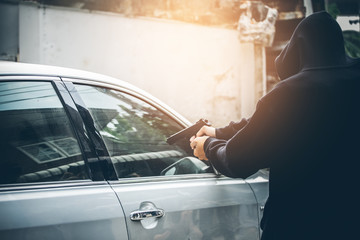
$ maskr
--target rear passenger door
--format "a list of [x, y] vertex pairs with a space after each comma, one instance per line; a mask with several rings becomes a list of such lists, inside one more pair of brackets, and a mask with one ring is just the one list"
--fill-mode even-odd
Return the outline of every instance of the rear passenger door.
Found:
[[0, 239], [128, 239], [123, 212], [116, 196], [98, 168], [98, 159], [94, 148], [89, 140], [81, 118], [68, 92], [58, 78], [14, 76], [0, 77], [0, 200]]
[[129, 93], [113, 85], [90, 85], [84, 81], [67, 85], [74, 99], [90, 111], [94, 123], [94, 127], [104, 140], [109, 156], [102, 156], [103, 159], [110, 157], [118, 178], [109, 182], [119, 198], [124, 211], [130, 239], [207, 239], [259, 239], [259, 207], [254, 194], [248, 183], [241, 179], [232, 179], [216, 176], [206, 163], [192, 156], [188, 139], [171, 146], [166, 143], [166, 137], [183, 128], [181, 124], [172, 118], [165, 110], [134, 92]]

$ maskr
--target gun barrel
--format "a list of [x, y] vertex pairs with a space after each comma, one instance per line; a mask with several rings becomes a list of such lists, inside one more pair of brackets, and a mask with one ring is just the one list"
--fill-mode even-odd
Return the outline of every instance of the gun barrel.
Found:
[[212, 125], [205, 119], [200, 119], [200, 120], [195, 123], [195, 124], [176, 133], [167, 138], [167, 143], [171, 145], [183, 138], [190, 138], [190, 137], [195, 135], [200, 129], [201, 127], [206, 125], [208, 126]]

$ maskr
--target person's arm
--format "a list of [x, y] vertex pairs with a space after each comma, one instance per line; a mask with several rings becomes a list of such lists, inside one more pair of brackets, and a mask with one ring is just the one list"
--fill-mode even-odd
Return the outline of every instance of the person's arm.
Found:
[[299, 122], [298, 118], [301, 114], [294, 104], [298, 102], [286, 89], [282, 88], [275, 91], [269, 94], [259, 101], [255, 112], [247, 124], [236, 133], [233, 137], [228, 140], [210, 137], [201, 140], [205, 157], [210, 160], [214, 167], [221, 173], [230, 177], [235, 177], [246, 178], [260, 169], [269, 167], [273, 164], [284, 158], [285, 154], [292, 154], [293, 147], [296, 146], [296, 138], [292, 135], [296, 128]]
[[224, 127], [215, 129], [216, 135], [215, 133], [216, 138], [220, 139], [227, 140], [234, 136], [238, 131], [245, 127], [248, 123], [250, 119], [246, 119], [244, 118], [240, 120], [242, 121], [236, 122], [230, 122], [230, 124]]
[[[211, 162], [216, 169], [223, 174], [230, 177], [236, 177], [245, 178], [256, 172], [259, 169], [267, 167], [266, 161], [266, 157], [263, 153], [264, 145], [267, 145], [264, 135], [266, 130], [264, 124], [267, 124], [263, 121], [260, 121], [260, 116], [256, 111], [251, 120], [242, 128], [234, 134], [227, 140], [225, 139], [231, 135], [229, 129], [235, 129], [230, 125], [224, 132], [223, 139], [211, 137], [207, 138], [203, 144], [204, 154]], [[260, 101], [257, 105], [261, 105]], [[260, 106], [258, 110], [262, 110]]]

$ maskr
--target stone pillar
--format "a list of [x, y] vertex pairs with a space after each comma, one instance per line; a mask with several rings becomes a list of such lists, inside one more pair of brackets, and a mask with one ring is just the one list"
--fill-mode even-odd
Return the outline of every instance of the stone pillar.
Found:
[[261, 97], [265, 95], [267, 91], [266, 86], [267, 86], [266, 81], [266, 60], [265, 47], [262, 45], [258, 44], [254, 44], [255, 68], [255, 102], [257, 102]]
[[275, 32], [275, 22], [278, 14], [276, 9], [270, 8], [265, 5], [261, 2], [253, 1], [246, 1], [239, 7], [242, 11], [240, 16], [238, 25], [239, 39], [243, 46], [247, 48], [251, 47], [254, 51], [253, 58], [248, 60], [253, 63], [248, 65], [254, 67], [247, 70], [253, 72], [248, 74], [249, 76], [253, 76], [253, 78], [247, 79], [242, 79], [241, 89], [242, 95], [242, 103], [241, 112], [242, 116], [247, 117], [251, 116], [255, 109], [258, 101], [266, 92], [266, 60], [265, 47], [270, 46], [272, 44]]

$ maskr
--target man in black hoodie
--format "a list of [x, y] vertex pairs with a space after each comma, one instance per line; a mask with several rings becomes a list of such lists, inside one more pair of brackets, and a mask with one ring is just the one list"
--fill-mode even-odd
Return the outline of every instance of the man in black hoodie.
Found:
[[276, 66], [281, 82], [258, 102], [256, 110], [250, 119], [243, 119], [239, 122], [232, 122], [224, 128], [203, 127], [190, 141], [195, 155], [203, 160], [209, 160], [217, 170], [227, 176], [245, 178], [263, 168], [270, 168], [269, 196], [261, 223], [263, 231], [262, 239], [290, 240], [295, 239], [353, 239], [359, 221], [353, 220], [359, 217], [358, 196], [360, 182], [358, 178], [360, 155], [360, 100], [359, 96], [360, 86], [360, 59], [352, 59], [346, 56], [342, 32], [336, 21], [327, 12], [320, 12], [311, 15], [303, 20], [296, 28], [289, 43], [276, 59]]

